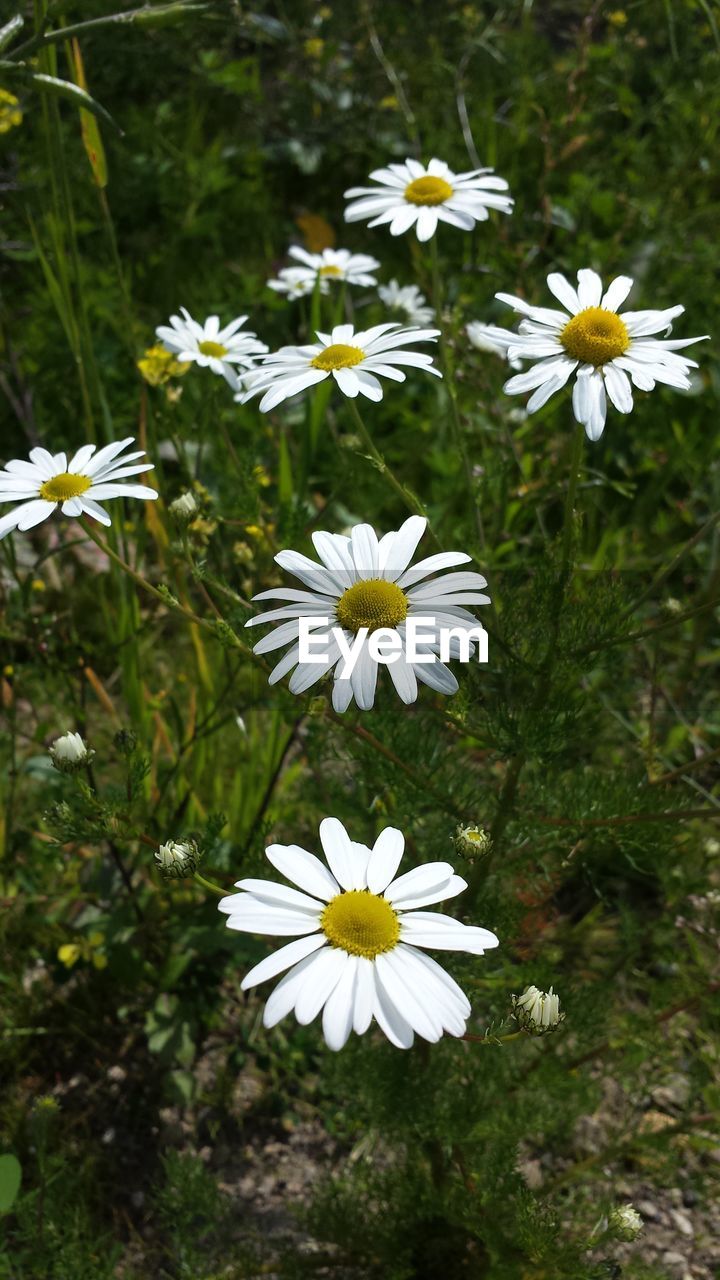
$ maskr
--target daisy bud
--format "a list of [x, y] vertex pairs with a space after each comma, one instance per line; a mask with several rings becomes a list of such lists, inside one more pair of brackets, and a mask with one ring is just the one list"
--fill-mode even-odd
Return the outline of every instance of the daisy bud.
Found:
[[170, 841], [165, 844], [160, 845], [154, 856], [163, 877], [168, 880], [187, 878], [194, 874], [199, 862], [199, 853], [197, 844], [192, 840], [180, 842]]
[[170, 503], [168, 510], [173, 519], [180, 525], [186, 525], [190, 523], [198, 513], [198, 507], [194, 496], [191, 492], [186, 492]]
[[559, 998], [550, 987], [549, 993], [543, 993], [536, 987], [531, 985], [519, 996], [512, 997], [514, 1015], [521, 1028], [533, 1034], [541, 1035], [556, 1029], [565, 1016], [560, 1010]]
[[490, 835], [476, 825], [472, 826], [459, 824], [456, 830], [453, 840], [456, 850], [468, 860], [473, 860], [484, 856], [489, 852], [491, 845]]
[[614, 1208], [609, 1215], [608, 1224], [609, 1229], [617, 1239], [627, 1242], [633, 1242], [642, 1231], [644, 1226], [643, 1220], [632, 1204], [628, 1204]]
[[133, 754], [137, 747], [137, 736], [130, 730], [122, 729], [115, 734], [113, 739], [116, 749], [122, 754], [128, 757]]
[[84, 767], [91, 759], [95, 753], [87, 748], [80, 734], [69, 732], [54, 741], [49, 750], [52, 763], [60, 772], [72, 773]]

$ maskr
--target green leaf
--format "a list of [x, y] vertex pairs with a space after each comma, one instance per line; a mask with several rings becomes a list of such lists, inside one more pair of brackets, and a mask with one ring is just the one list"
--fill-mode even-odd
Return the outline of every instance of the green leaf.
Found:
[[22, 1175], [20, 1163], [14, 1155], [9, 1153], [0, 1156], [0, 1213], [8, 1213], [13, 1205], [20, 1187]]
[[65, 99], [86, 110], [107, 124], [117, 133], [121, 136], [123, 132], [105, 109], [80, 87], [67, 81], [40, 73], [36, 73], [31, 76], [32, 82], [40, 89]]
[[13, 38], [22, 28], [24, 24], [24, 19], [21, 14], [17, 14], [0, 29], [0, 52], [7, 48]]

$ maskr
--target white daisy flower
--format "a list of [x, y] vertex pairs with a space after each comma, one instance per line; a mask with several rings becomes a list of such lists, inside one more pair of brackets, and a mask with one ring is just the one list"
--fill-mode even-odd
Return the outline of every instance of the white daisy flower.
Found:
[[432, 357], [424, 353], [398, 349], [414, 342], [435, 341], [439, 334], [436, 329], [405, 328], [395, 323], [387, 323], [356, 333], [352, 324], [336, 325], [330, 334], [317, 332], [318, 343], [302, 346], [286, 346], [264, 358], [259, 368], [247, 377], [245, 390], [234, 397], [242, 402], [259, 393], [264, 392], [259, 408], [264, 412], [270, 411], [283, 401], [332, 376], [343, 394], [353, 399], [361, 394], [376, 402], [383, 398], [383, 390], [376, 374], [398, 382], [404, 381], [406, 376], [398, 366], [413, 366], [442, 377], [432, 363]]
[[87, 514], [107, 527], [112, 521], [99, 502], [121, 496], [153, 500], [158, 497], [156, 490], [141, 484], [119, 482], [152, 469], [153, 463], [137, 463], [146, 454], [141, 450], [120, 456], [125, 447], [134, 442], [132, 437], [108, 445], [97, 451], [94, 444], [83, 445], [68, 462], [65, 451], [52, 456], [46, 449], [38, 447], [30, 451], [30, 461], [11, 460], [0, 473], [0, 503], [13, 502], [21, 504], [0, 518], [0, 539], [14, 529], [25, 532], [47, 519], [60, 504], [63, 515], [75, 517]]
[[617, 313], [632, 288], [633, 280], [623, 275], [614, 279], [604, 293], [601, 278], [592, 269], [579, 270], [577, 291], [560, 272], [547, 276], [548, 288], [564, 307], [564, 311], [533, 306], [511, 294], [499, 293], [495, 296], [525, 317], [508, 348], [508, 357], [539, 361], [531, 369], [510, 379], [503, 388], [511, 395], [534, 390], [527, 406], [529, 413], [541, 407], [577, 371], [573, 389], [573, 409], [576, 420], [584, 426], [588, 438], [594, 442], [601, 437], [606, 421], [606, 393], [619, 413], [629, 413], [633, 407], [631, 383], [640, 390], [651, 391], [657, 381], [680, 389], [689, 389], [688, 369], [697, 366], [696, 362], [675, 353], [681, 348], [708, 337], [662, 340], [650, 335], [669, 332], [672, 320], [684, 311], [682, 304], [666, 309]]
[[[508, 359], [508, 348], [517, 336], [498, 326], [490, 325], [477, 321], [471, 321], [466, 326], [466, 333], [471, 344], [475, 349], [484, 353], [492, 354], [502, 359]], [[512, 368], [522, 368], [521, 360], [514, 358], [507, 361]]]
[[412, 325], [423, 325], [432, 323], [435, 314], [433, 308], [428, 305], [425, 297], [416, 285], [400, 286], [397, 280], [393, 279], [388, 285], [381, 285], [378, 289], [378, 295], [390, 311], [398, 311], [402, 312], [407, 322]]
[[[267, 287], [274, 291], [285, 295], [289, 298], [299, 298], [313, 293], [317, 277], [303, 267], [291, 267], [281, 269], [278, 273], [278, 278], [267, 280]], [[329, 285], [326, 279], [320, 279], [320, 292], [326, 295], [329, 291]]]
[[[354, 698], [360, 710], [370, 710], [374, 703], [379, 663], [370, 653], [369, 638], [375, 630], [390, 630], [400, 637], [399, 657], [386, 665], [397, 693], [406, 705], [417, 700], [419, 680], [447, 696], [457, 692], [458, 681], [443, 661], [421, 662], [410, 658], [413, 647], [418, 655], [439, 654], [441, 632], [453, 627], [459, 634], [479, 629], [480, 623], [466, 606], [490, 603], [490, 597], [480, 592], [487, 580], [476, 572], [460, 572], [427, 581], [432, 573], [469, 562], [472, 557], [462, 552], [442, 552], [408, 567], [428, 523], [420, 516], [411, 516], [397, 532], [389, 532], [379, 539], [370, 524], [354, 526], [349, 537], [316, 530], [311, 536], [321, 564], [293, 550], [282, 550], [274, 559], [310, 590], [280, 587], [260, 592], [254, 600], [279, 600], [279, 606], [245, 623], [249, 627], [271, 623], [281, 623], [253, 647], [257, 655], [290, 646], [268, 679], [273, 685], [294, 668], [288, 687], [295, 695], [304, 693], [328, 673], [333, 672], [333, 707], [341, 714]], [[307, 622], [313, 621], [312, 637], [315, 656], [328, 655], [325, 663], [301, 661], [299, 635]], [[342, 633], [345, 650], [357, 644], [355, 664], [350, 675], [342, 675], [346, 662], [338, 632]], [[413, 618], [427, 619], [418, 630], [417, 640], [408, 636], [408, 622]], [[459, 638], [450, 641], [450, 656], [458, 656]], [[327, 625], [314, 627], [318, 618], [327, 618]], [[364, 640], [357, 635], [363, 627], [369, 630]]]
[[268, 999], [262, 1020], [269, 1029], [294, 1009], [297, 1022], [306, 1026], [322, 1011], [323, 1034], [330, 1050], [342, 1050], [352, 1030], [362, 1036], [374, 1018], [392, 1044], [405, 1050], [413, 1044], [415, 1033], [434, 1044], [445, 1034], [463, 1036], [471, 1009], [463, 990], [422, 948], [479, 954], [498, 945], [498, 937], [484, 928], [466, 925], [450, 916], [422, 909], [460, 894], [467, 886], [447, 862], [427, 863], [396, 877], [404, 849], [404, 836], [398, 829], [386, 827], [371, 848], [352, 840], [338, 818], [325, 818], [320, 825], [320, 839], [327, 863], [297, 845], [272, 845], [265, 851], [270, 864], [298, 888], [263, 879], [242, 879], [235, 886], [243, 892], [226, 897], [218, 904], [232, 930], [296, 938], [254, 966], [241, 982], [243, 991], [287, 971]]
[[49, 753], [53, 766], [61, 772], [72, 773], [84, 767], [92, 758], [95, 753], [87, 747], [81, 735], [75, 732], [67, 732], [55, 740], [49, 748]]
[[240, 386], [239, 373], [254, 368], [258, 356], [265, 354], [268, 350], [267, 345], [259, 341], [255, 333], [248, 331], [242, 333], [238, 332], [247, 319], [247, 315], [238, 317], [221, 330], [218, 315], [209, 316], [202, 325], [193, 319], [185, 308], [181, 306], [182, 318], [176, 315], [171, 316], [169, 325], [161, 325], [156, 330], [156, 336], [168, 350], [174, 353], [181, 362], [192, 362], [222, 376], [235, 391]]
[[289, 256], [304, 265], [297, 270], [305, 270], [313, 286], [319, 275], [322, 283], [333, 280], [359, 286], [368, 287], [375, 286], [377, 282], [371, 272], [381, 267], [378, 260], [366, 254], [356, 254], [344, 249], [337, 250], [328, 248], [319, 253], [311, 253], [298, 246], [292, 246], [288, 252]]
[[427, 241], [434, 235], [439, 220], [465, 230], [471, 230], [477, 221], [487, 220], [491, 208], [507, 213], [511, 212], [514, 200], [502, 193], [508, 190], [507, 182], [486, 168], [454, 174], [442, 160], [432, 159], [427, 167], [409, 157], [404, 164], [392, 164], [372, 172], [369, 178], [380, 185], [364, 188], [350, 188], [344, 195], [353, 201], [345, 210], [345, 220], [349, 222], [370, 219], [369, 227], [388, 224], [392, 235], [397, 236], [415, 226], [418, 241]]

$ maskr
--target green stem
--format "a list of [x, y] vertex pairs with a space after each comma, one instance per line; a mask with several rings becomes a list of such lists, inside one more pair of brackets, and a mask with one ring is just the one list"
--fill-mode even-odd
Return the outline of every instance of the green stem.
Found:
[[193, 879], [199, 884], [209, 891], [221, 897], [227, 896], [227, 890], [210, 881], [196, 871], [193, 876]]
[[485, 549], [485, 534], [472, 468], [465, 441], [465, 437], [460, 415], [449, 343], [443, 317], [443, 303], [437, 244], [437, 236], [431, 240], [433, 299], [437, 324], [440, 330], [439, 352], [445, 390], [450, 404], [450, 421], [454, 440], [462, 461], [466, 485], [475, 519], [478, 541], [481, 548]]
[[[375, 466], [385, 478], [407, 508], [416, 514], [428, 519], [427, 512], [420, 500], [397, 478], [374, 443], [370, 434], [361, 416], [354, 399], [348, 398], [348, 403], [352, 417], [363, 442]], [[437, 539], [430, 529], [431, 536], [437, 544]]]
[[[583, 450], [584, 428], [578, 424], [574, 435], [564, 513], [560, 574], [556, 583], [551, 632], [545, 654], [538, 672], [537, 691], [528, 711], [529, 719], [538, 716], [549, 699], [552, 687], [552, 677], [558, 653], [558, 639], [565, 592], [572, 566], [574, 511]], [[487, 855], [470, 876], [466, 906], [471, 906], [487, 878], [493, 862], [502, 846], [503, 837], [515, 810], [515, 801], [521, 774], [528, 757], [528, 751], [523, 749], [514, 758], [508, 768], [495, 815], [490, 830], [490, 847]]]

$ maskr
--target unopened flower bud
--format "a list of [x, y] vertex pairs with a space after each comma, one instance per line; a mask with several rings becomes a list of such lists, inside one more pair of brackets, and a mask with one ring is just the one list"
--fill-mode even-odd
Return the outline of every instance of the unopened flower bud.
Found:
[[114, 744], [117, 750], [122, 754], [126, 756], [132, 755], [136, 749], [137, 745], [137, 738], [133, 730], [121, 729], [114, 736]]
[[199, 853], [197, 844], [192, 839], [181, 842], [170, 841], [165, 844], [160, 845], [154, 855], [164, 879], [178, 879], [187, 878], [194, 874], [199, 862]]
[[529, 986], [519, 997], [514, 995], [512, 999], [514, 1016], [522, 1028], [533, 1034], [540, 1035], [553, 1030], [564, 1020], [565, 1014], [560, 1012], [559, 997], [553, 993], [552, 986], [548, 993], [544, 993], [534, 986]]
[[472, 826], [459, 824], [453, 837], [453, 842], [458, 853], [470, 860], [485, 856], [490, 851], [491, 843], [489, 834], [484, 830], [476, 825]]
[[608, 1224], [609, 1229], [617, 1239], [628, 1242], [634, 1241], [642, 1231], [644, 1226], [643, 1220], [632, 1204], [628, 1204], [614, 1208], [609, 1215]]
[[198, 512], [198, 507], [194, 495], [190, 492], [185, 492], [173, 501], [170, 504], [168, 509], [170, 514], [177, 523], [181, 525], [185, 525], [189, 523], [194, 519]]
[[88, 749], [79, 733], [68, 732], [54, 741], [49, 750], [52, 763], [60, 772], [72, 773], [84, 767], [92, 758], [94, 752]]

